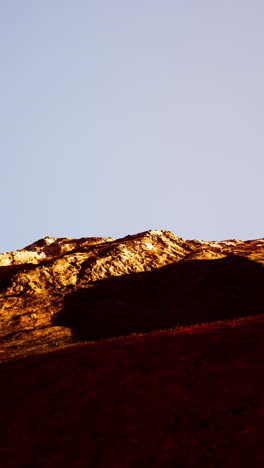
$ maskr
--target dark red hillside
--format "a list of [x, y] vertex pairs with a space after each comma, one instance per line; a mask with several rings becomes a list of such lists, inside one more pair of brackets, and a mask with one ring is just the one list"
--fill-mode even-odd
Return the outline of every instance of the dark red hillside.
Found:
[[84, 467], [121, 468], [200, 467], [207, 468], [262, 467], [264, 462], [263, 443], [263, 344], [264, 316], [257, 316], [234, 322], [218, 323], [172, 332], [162, 332], [92, 343], [2, 364], [0, 380], [1, 396], [1, 415], [0, 460], [1, 467]]

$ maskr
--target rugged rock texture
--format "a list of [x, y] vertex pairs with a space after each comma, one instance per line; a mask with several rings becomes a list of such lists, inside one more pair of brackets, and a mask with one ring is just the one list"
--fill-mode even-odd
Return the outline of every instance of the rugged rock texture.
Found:
[[[85, 340], [91, 340], [143, 331], [249, 315], [255, 315], [263, 312], [262, 294], [264, 254], [264, 239], [243, 242], [236, 240], [218, 242], [186, 241], [167, 231], [147, 231], [142, 233], [115, 240], [111, 238], [89, 238], [75, 239], [46, 237], [19, 251], [0, 255], [1, 359], [4, 360], [53, 349]], [[164, 307], [160, 307], [161, 300]]]

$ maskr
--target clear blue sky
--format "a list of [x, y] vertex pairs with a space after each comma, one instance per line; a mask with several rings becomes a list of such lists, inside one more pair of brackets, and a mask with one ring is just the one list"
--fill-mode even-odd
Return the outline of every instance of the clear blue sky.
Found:
[[167, 229], [184, 238], [215, 240], [231, 238], [248, 239], [263, 237], [264, 109], [264, 0], [58, 0], [11, 0], [0, 2], [0, 67], [1, 233], [0, 251], [16, 250], [46, 235], [58, 237], [105, 236], [119, 237], [149, 229]]

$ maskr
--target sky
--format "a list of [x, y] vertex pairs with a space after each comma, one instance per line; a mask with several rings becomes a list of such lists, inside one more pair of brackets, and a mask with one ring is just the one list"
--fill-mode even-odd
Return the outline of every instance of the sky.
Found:
[[263, 237], [264, 109], [264, 0], [9, 0], [0, 0], [0, 97], [1, 213], [0, 252], [17, 250], [45, 236], [74, 238], [96, 236], [116, 238], [150, 229], [164, 229], [186, 239], [221, 240], [235, 238], [244, 240]]

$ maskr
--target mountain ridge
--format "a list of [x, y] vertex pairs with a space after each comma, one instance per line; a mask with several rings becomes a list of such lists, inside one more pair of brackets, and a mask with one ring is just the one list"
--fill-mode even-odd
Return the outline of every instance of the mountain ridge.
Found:
[[[252, 263], [254, 271], [264, 264], [264, 238], [245, 241], [234, 240], [216, 241], [185, 240], [168, 231], [150, 230], [133, 235], [128, 235], [120, 239], [91, 237], [78, 239], [46, 237], [35, 242], [18, 251], [0, 254], [0, 299], [1, 315], [0, 334], [2, 354], [7, 359], [65, 346], [74, 343], [76, 338], [72, 332], [72, 328], [59, 322], [57, 318], [65, 308], [68, 296], [82, 290], [89, 290], [102, 281], [116, 277], [132, 279], [134, 274], [148, 273], [151, 278], [151, 272], [163, 273], [162, 268], [168, 265], [178, 265], [175, 270], [184, 269], [183, 263], [188, 263], [190, 274], [197, 260], [213, 262], [227, 257], [240, 258]], [[125, 308], [130, 306], [123, 303]], [[174, 324], [178, 323], [177, 316]], [[174, 302], [173, 290], [171, 293]], [[123, 280], [119, 279], [121, 286]], [[96, 301], [101, 301], [100, 296]], [[173, 278], [169, 281], [173, 284]], [[202, 281], [207, 281], [205, 277]]]

